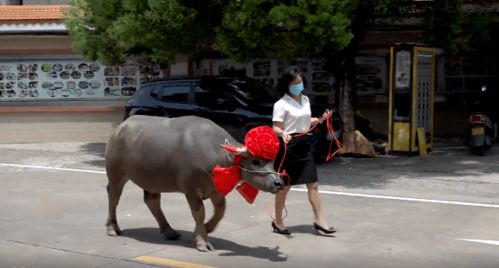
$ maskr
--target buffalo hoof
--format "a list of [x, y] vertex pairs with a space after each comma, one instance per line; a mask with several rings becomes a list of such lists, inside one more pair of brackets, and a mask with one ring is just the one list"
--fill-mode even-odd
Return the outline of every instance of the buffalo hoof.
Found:
[[112, 226], [107, 226], [107, 235], [112, 236], [119, 236], [123, 233], [122, 232], [119, 228], [116, 228]]
[[165, 234], [165, 238], [168, 240], [177, 240], [182, 236], [179, 233], [173, 230], [169, 231], [166, 231]]
[[204, 243], [197, 243], [196, 248], [201, 252], [205, 252], [214, 251], [215, 249], [210, 243], [206, 242]]

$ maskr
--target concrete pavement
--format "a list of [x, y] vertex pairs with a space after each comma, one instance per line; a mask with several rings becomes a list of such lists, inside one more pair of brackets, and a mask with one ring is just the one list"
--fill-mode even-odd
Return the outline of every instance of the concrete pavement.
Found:
[[[499, 154], [496, 147], [486, 158], [469, 155], [465, 147], [439, 146], [429, 157], [405, 157], [383, 156], [375, 159], [361, 158], [336, 158], [332, 162], [319, 166], [323, 205], [327, 220], [339, 230], [334, 238], [315, 236], [311, 230], [312, 214], [305, 192], [298, 186], [291, 192], [287, 203], [288, 213], [286, 223], [293, 235], [289, 237], [271, 233], [269, 210], [272, 199], [270, 194], [260, 193], [254, 205], [249, 205], [235, 192], [228, 195], [228, 207], [224, 218], [210, 238], [217, 251], [206, 253], [196, 252], [192, 238], [194, 224], [184, 197], [179, 194], [164, 194], [162, 198], [163, 209], [170, 222], [183, 236], [180, 241], [168, 241], [163, 239], [152, 216], [143, 202], [141, 189], [130, 183], [126, 186], [118, 210], [118, 220], [125, 234], [120, 237], [110, 237], [105, 234], [104, 224], [107, 213], [106, 178], [103, 172], [103, 143], [43, 143], [39, 144], [0, 144], [0, 267], [148, 267], [144, 260], [163, 260], [166, 267], [177, 267], [173, 261], [188, 262], [182, 267], [198, 267], [202, 265], [216, 267], [499, 267], [499, 246], [493, 244], [499, 240], [499, 164]], [[207, 204], [207, 215], [211, 215], [211, 205]]]
[[38, 102], [29, 101], [23, 102], [2, 102], [0, 108], [0, 144], [25, 143], [70, 142], [105, 142], [114, 128], [123, 120], [125, 100], [109, 100], [103, 101], [96, 100], [92, 101], [68, 101], [64, 102], [58, 101], [46, 102], [48, 101]]

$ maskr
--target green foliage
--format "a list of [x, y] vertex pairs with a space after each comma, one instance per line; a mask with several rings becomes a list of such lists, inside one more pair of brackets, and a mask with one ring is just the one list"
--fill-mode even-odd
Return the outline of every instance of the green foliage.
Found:
[[[73, 0], [72, 7], [68, 10], [65, 22], [73, 39], [74, 48], [88, 58], [94, 60], [98, 59], [105, 63], [121, 63], [131, 56], [154, 62], [169, 62], [178, 54], [190, 54], [196, 52], [199, 45], [213, 40], [215, 33], [213, 26], [209, 18], [218, 16], [222, 1], [195, 1], [167, 0], [108, 0], [104, 1], [98, 0]], [[200, 14], [199, 10], [204, 13]]]
[[372, 1], [350, 0], [223, 0], [206, 1], [184, 0], [73, 0], [73, 6], [68, 12], [65, 22], [74, 41], [74, 48], [90, 59], [98, 59], [106, 63], [119, 63], [130, 57], [159, 62], [170, 62], [176, 54], [197, 54], [200, 45], [208, 45], [214, 47], [234, 60], [241, 61], [256, 57], [277, 58], [303, 57], [342, 51], [350, 45], [357, 32], [365, 30], [364, 26], [369, 23], [375, 8], [379, 14], [388, 12], [397, 0], [378, 0]]
[[[375, 17], [391, 18], [400, 16], [398, 5], [407, 1], [399, 0], [218, 0], [208, 1], [186, 0], [73, 0], [73, 6], [68, 10], [65, 22], [74, 41], [74, 48], [88, 58], [94, 60], [98, 59], [105, 63], [120, 63], [131, 57], [156, 62], [171, 62], [177, 54], [197, 55], [201, 46], [211, 46], [235, 61], [243, 61], [253, 58], [290, 58], [319, 56], [329, 59], [343, 57], [335, 62], [344, 62], [345, 57], [352, 57], [355, 53], [358, 42], [364, 32], [372, 26]], [[495, 17], [485, 12], [466, 13], [460, 8], [465, 0], [438, 0], [427, 13], [425, 19], [427, 41], [432, 45], [443, 48], [449, 54], [472, 52], [494, 51], [497, 38], [492, 27]]]
[[472, 12], [466, 12], [462, 9], [464, 2], [470, 1], [458, 0], [441, 0], [426, 13], [425, 20], [425, 36], [429, 44], [444, 49], [445, 53], [452, 55], [471, 53], [488, 53], [495, 49], [493, 43], [497, 44], [497, 39], [494, 35], [494, 31], [496, 16], [486, 11], [485, 7], [488, 4], [484, 1], [475, 1], [475, 10]]
[[377, 15], [386, 14], [393, 9], [396, 0], [363, 1], [357, 0], [346, 1], [336, 0], [304, 0], [286, 1], [264, 0], [231, 1], [225, 9], [223, 22], [217, 34], [216, 47], [235, 60], [242, 61], [257, 57], [278, 58], [288, 58], [330, 54], [344, 51], [352, 42], [354, 36], [367, 29], [376, 11]]

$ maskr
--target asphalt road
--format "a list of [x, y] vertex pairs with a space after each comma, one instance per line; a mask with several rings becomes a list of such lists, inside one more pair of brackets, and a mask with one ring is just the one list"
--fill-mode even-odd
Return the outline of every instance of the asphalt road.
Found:
[[[249, 205], [235, 192], [228, 195], [228, 207], [224, 218], [209, 239], [217, 251], [203, 253], [196, 251], [192, 238], [194, 223], [184, 197], [180, 194], [164, 194], [162, 198], [163, 209], [172, 226], [183, 235], [180, 241], [170, 241], [163, 239], [152, 216], [142, 200], [142, 191], [131, 183], [126, 186], [118, 210], [118, 221], [125, 234], [120, 237], [106, 236], [104, 224], [107, 214], [106, 176], [103, 172], [103, 143], [46, 143], [42, 144], [0, 144], [0, 267], [148, 267], [152, 265], [171, 267], [449, 267], [499, 267], [499, 151], [497, 147], [485, 157], [471, 156], [465, 147], [442, 145], [427, 157], [383, 156], [374, 159], [340, 157], [319, 167], [323, 205], [328, 221], [338, 229], [335, 237], [319, 237], [312, 232], [312, 212], [303, 188], [295, 187], [288, 198], [286, 223], [293, 235], [288, 237], [272, 233], [270, 226], [269, 206], [273, 195], [261, 192], [253, 205]], [[211, 205], [207, 205], [207, 215], [211, 215]]]

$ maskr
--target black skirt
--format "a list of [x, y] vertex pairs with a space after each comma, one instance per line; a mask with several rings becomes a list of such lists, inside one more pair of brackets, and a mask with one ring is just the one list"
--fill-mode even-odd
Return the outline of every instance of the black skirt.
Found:
[[286, 155], [281, 170], [278, 170], [282, 160], [282, 156], [284, 152], [284, 142], [280, 138], [280, 147], [279, 152], [275, 160], [274, 165], [275, 169], [282, 172], [284, 169], [289, 176], [289, 178], [284, 177], [283, 179], [286, 185], [294, 185], [310, 183], [318, 181], [318, 176], [310, 145], [310, 138], [305, 134], [304, 136], [294, 137], [286, 144]]

